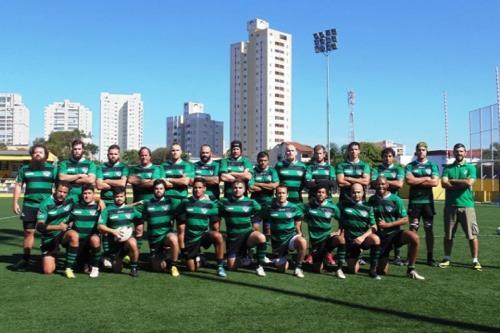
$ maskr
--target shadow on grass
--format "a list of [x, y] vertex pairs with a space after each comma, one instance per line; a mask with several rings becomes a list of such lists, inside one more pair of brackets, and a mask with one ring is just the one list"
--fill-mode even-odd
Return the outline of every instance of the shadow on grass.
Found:
[[394, 310], [354, 303], [329, 297], [321, 296], [270, 286], [226, 279], [205, 275], [201, 271], [196, 273], [185, 273], [183, 276], [196, 279], [239, 286], [261, 290], [265, 290], [287, 295], [315, 301], [325, 303], [337, 305], [359, 310], [368, 311], [379, 314], [396, 316], [404, 319], [422, 322], [437, 325], [447, 326], [463, 330], [472, 330], [480, 332], [500, 332], [500, 327], [489, 326], [440, 318]]

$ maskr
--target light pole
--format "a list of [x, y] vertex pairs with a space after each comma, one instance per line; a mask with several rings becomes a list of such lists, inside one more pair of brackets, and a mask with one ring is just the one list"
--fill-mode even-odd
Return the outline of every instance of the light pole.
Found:
[[314, 47], [315, 53], [322, 53], [325, 55], [326, 63], [326, 117], [327, 137], [328, 163], [330, 163], [330, 122], [329, 99], [329, 76], [330, 78], [329, 70], [330, 72], [329, 63], [329, 56], [330, 52], [337, 49], [337, 34], [336, 29], [327, 29], [327, 30], [319, 32], [313, 34], [314, 38]]

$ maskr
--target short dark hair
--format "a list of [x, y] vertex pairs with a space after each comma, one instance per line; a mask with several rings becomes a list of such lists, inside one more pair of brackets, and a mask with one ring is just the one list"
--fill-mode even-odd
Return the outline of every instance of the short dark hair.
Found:
[[166, 187], [166, 182], [162, 179], [155, 179], [153, 183], [153, 188], [160, 184], [162, 184], [165, 189]]
[[262, 151], [257, 154], [257, 159], [259, 159], [263, 157], [267, 157], [269, 160], [269, 155], [266, 151]]
[[393, 148], [389, 147], [386, 148], [381, 151], [381, 157], [382, 157], [387, 154], [389, 153], [393, 155], [395, 158], [396, 154]]
[[194, 187], [194, 184], [198, 182], [198, 183], [202, 183], [206, 188], [206, 180], [204, 178], [200, 177], [196, 177], [195, 179], [194, 177], [193, 184]]
[[46, 160], [48, 158], [49, 154], [48, 148], [45, 145], [41, 144], [35, 144], [29, 149], [29, 153], [31, 156], [33, 155], [36, 148], [42, 148], [44, 151]]
[[73, 148], [78, 145], [82, 145], [82, 148], [85, 148], [85, 146], [82, 140], [78, 138], [79, 139], [74, 139], [71, 143], [71, 147]]
[[122, 186], [118, 186], [113, 188], [113, 196], [115, 196], [122, 193], [126, 193], [126, 188]]
[[281, 188], [285, 188], [287, 191], [288, 193], [288, 188], [285, 184], [281, 183], [276, 187], [276, 193], [278, 189]]
[[455, 150], [460, 148], [464, 148], [465, 151], [466, 149], [465, 145], [461, 143], [458, 143], [454, 145], [453, 150]]
[[327, 194], [329, 190], [329, 186], [328, 185], [323, 183], [320, 183], [315, 186], [314, 191], [316, 193], [321, 189], [325, 189], [327, 192]]
[[145, 146], [144, 146], [140, 148], [138, 152], [139, 156], [143, 150], [147, 150], [150, 156], [151, 156], [152, 153], [151, 152], [150, 148], [149, 148]]
[[108, 147], [108, 153], [110, 150], [117, 149], [119, 152], [120, 150], [120, 146], [116, 144], [114, 144]]
[[92, 190], [90, 191], [95, 192], [95, 186], [92, 184], [83, 184], [82, 187], [82, 193], [87, 190]]
[[55, 186], [56, 190], [59, 186], [67, 187], [65, 188], [71, 189], [71, 183], [67, 181], [60, 180], [56, 182], [56, 188]]
[[347, 151], [348, 151], [354, 146], [358, 146], [359, 149], [361, 147], [359, 142], [355, 141], [353, 141], [349, 143], [347, 147]]
[[236, 184], [243, 184], [246, 190], [247, 186], [247, 185], [245, 181], [241, 180], [236, 180], [232, 183], [231, 187], [233, 188]]

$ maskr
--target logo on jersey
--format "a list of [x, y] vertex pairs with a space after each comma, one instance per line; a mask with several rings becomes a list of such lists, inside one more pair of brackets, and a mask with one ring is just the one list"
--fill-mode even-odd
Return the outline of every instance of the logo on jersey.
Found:
[[389, 213], [390, 213], [394, 211], [394, 207], [390, 205], [385, 205], [384, 208], [385, 211]]
[[250, 207], [242, 207], [242, 210], [245, 212], [249, 212], [250, 211]]
[[43, 171], [42, 173], [44, 177], [50, 177], [51, 176], [51, 172], [49, 171]]

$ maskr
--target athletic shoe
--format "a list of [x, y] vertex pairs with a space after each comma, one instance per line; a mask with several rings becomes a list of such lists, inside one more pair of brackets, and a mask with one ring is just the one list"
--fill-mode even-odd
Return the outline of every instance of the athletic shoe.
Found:
[[135, 268], [131, 268], [130, 271], [129, 275], [132, 277], [137, 277], [139, 276], [138, 269], [134, 267]]
[[449, 268], [450, 266], [451, 265], [449, 260], [445, 259], [444, 259], [439, 263], [439, 267], [442, 268]]
[[223, 278], [227, 276], [227, 275], [223, 266], [218, 266], [217, 270], [217, 274], [219, 277], [223, 277]]
[[479, 262], [475, 262], [474, 264], [473, 262], [473, 269], [478, 271], [482, 271], [482, 267], [480, 263]]
[[393, 262], [393, 264], [399, 266], [403, 266], [405, 265], [405, 261], [402, 258], [398, 256], [398, 257], [395, 258]]
[[294, 275], [299, 278], [304, 278], [304, 273], [302, 269], [297, 267], [296, 269], [295, 267]]
[[309, 256], [308, 254], [304, 260], [305, 263], [311, 265], [313, 264], [313, 259], [312, 255], [309, 254]]
[[242, 267], [246, 267], [251, 266], [253, 262], [252, 260], [253, 259], [248, 256], [241, 258], [240, 265]]
[[370, 270], [369, 275], [372, 278], [376, 280], [380, 280], [382, 279], [380, 275], [379, 276], [375, 270]]
[[70, 268], [66, 268], [64, 273], [67, 278], [70, 279], [74, 279], [75, 277], [75, 275], [72, 269]]
[[172, 266], [171, 269], [171, 275], [174, 277], [178, 277], [180, 274], [176, 266]]
[[346, 279], [346, 277], [342, 269], [338, 269], [335, 273], [336, 276], [341, 279]]
[[256, 270], [256, 274], [261, 277], [265, 277], [266, 275], [266, 274], [263, 267], [260, 265], [259, 265]]
[[335, 260], [332, 253], [328, 252], [326, 255], [325, 260], [326, 258], [326, 262], [328, 266], [335, 266], [336, 264]]
[[108, 258], [104, 258], [103, 261], [103, 267], [106, 268], [112, 268], [112, 263]]
[[264, 263], [267, 264], [271, 264], [273, 261], [266, 256], [264, 258]]
[[99, 275], [99, 268], [94, 266], [91, 269], [89, 276], [91, 278], [97, 278]]
[[123, 263], [127, 265], [131, 263], [130, 262], [131, 260], [129, 255], [125, 255], [122, 260]]
[[433, 259], [427, 259], [427, 265], [433, 267], [441, 267], [441, 264], [436, 261]]
[[12, 269], [15, 271], [23, 271], [27, 269], [29, 267], [30, 263], [30, 262], [24, 259], [22, 259], [17, 262], [17, 263], [12, 266]]
[[365, 258], [361, 257], [358, 262], [360, 266], [361, 265], [365, 265], [368, 263], [363, 259]]
[[422, 276], [418, 274], [416, 270], [412, 270], [408, 272], [407, 275], [409, 278], [419, 280], [425, 280], [425, 277]]

